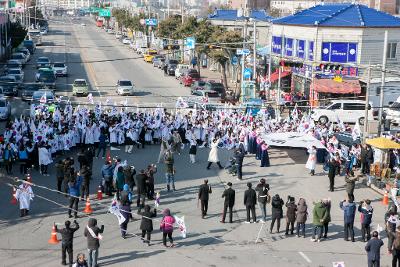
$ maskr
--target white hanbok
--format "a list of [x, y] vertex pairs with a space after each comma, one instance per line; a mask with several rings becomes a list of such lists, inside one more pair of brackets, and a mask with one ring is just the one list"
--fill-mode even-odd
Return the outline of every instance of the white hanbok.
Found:
[[49, 151], [44, 147], [40, 147], [39, 150], [39, 164], [42, 165], [48, 165], [52, 163], [51, 155]]
[[19, 202], [20, 206], [20, 209], [25, 209], [29, 210], [30, 208], [30, 203], [34, 196], [33, 191], [31, 187], [28, 183], [24, 183], [20, 185], [16, 191], [16, 198]]
[[306, 163], [306, 168], [310, 170], [315, 170], [316, 165], [317, 157], [316, 158], [317, 153], [316, 149], [310, 148], [309, 147], [308, 152], [309, 154], [308, 159]]
[[212, 162], [215, 163], [219, 162], [218, 147], [219, 142], [220, 144], [220, 140], [219, 138], [216, 142], [212, 142], [211, 145], [211, 149], [209, 153], [208, 160], [208, 162]]

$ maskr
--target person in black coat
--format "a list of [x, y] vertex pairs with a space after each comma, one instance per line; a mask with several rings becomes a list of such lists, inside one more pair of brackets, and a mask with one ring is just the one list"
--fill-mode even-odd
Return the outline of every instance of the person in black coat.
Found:
[[65, 223], [65, 228], [61, 229], [58, 229], [56, 224], [55, 227], [56, 232], [61, 234], [62, 236], [62, 260], [61, 264], [63, 265], [67, 265], [66, 262], [66, 252], [68, 252], [69, 260], [69, 264], [72, 265], [73, 261], [73, 241], [74, 233], [79, 229], [79, 225], [75, 219], [74, 222], [75, 227], [70, 226], [71, 223], [68, 219]]
[[147, 182], [147, 177], [144, 170], [142, 169], [136, 176], [137, 195], [137, 207], [139, 208], [139, 212], [144, 207], [145, 203], [145, 199], [147, 192], [146, 184]]
[[287, 209], [286, 216], [286, 230], [285, 235], [288, 235], [289, 233], [289, 225], [290, 227], [290, 234], [293, 235], [294, 229], [294, 224], [296, 220], [297, 205], [295, 203], [295, 198], [290, 196], [289, 195], [286, 205]]
[[365, 247], [366, 252], [367, 250], [368, 263], [368, 267], [380, 267], [380, 250], [381, 248], [384, 244], [382, 240], [380, 239], [377, 231], [373, 231], [372, 236], [373, 238], [369, 240]]
[[85, 156], [86, 162], [90, 169], [92, 169], [93, 163], [93, 159], [95, 155], [94, 147], [92, 146], [91, 146], [87, 148], [84, 154]]
[[329, 161], [328, 166], [328, 176], [330, 184], [329, 187], [329, 191], [333, 192], [334, 190], [334, 183], [336, 174], [336, 170], [339, 166], [340, 165], [336, 159], [335, 158], [331, 158]]
[[272, 211], [272, 220], [270, 228], [270, 232], [271, 234], [275, 223], [276, 220], [277, 222], [277, 233], [279, 233], [280, 225], [280, 220], [283, 216], [283, 210], [282, 208], [284, 204], [284, 202], [280, 197], [277, 193], [272, 199], [271, 201]]
[[85, 149], [83, 148], [78, 152], [77, 157], [77, 159], [80, 166], [79, 165], [80, 170], [84, 164], [85, 166], [87, 162], [85, 153]]
[[[145, 135], [147, 130], [147, 126], [145, 125], [141, 130], [139, 134], [139, 143], [141, 144], [143, 149], [144, 149], [145, 145]], [[139, 144], [137, 146], [139, 149]]]
[[[150, 245], [151, 233], [153, 230], [153, 223], [151, 218], [155, 217], [157, 216], [157, 212], [155, 207], [153, 211], [149, 210], [151, 209], [149, 205], [145, 205], [143, 214], [141, 212], [142, 217], [140, 226], [140, 230], [142, 230], [142, 238], [143, 242], [148, 244], [149, 247]], [[145, 241], [145, 235], [147, 235], [147, 239]]]
[[208, 185], [208, 179], [204, 180], [204, 184], [202, 184], [199, 188], [198, 196], [198, 200], [200, 200], [201, 206], [201, 214], [203, 219], [207, 214], [208, 206], [209, 194], [212, 193], [211, 186]]
[[244, 204], [246, 207], [247, 219], [245, 223], [250, 223], [250, 210], [252, 214], [252, 218], [254, 223], [257, 222], [256, 219], [255, 204], [256, 206], [257, 198], [256, 192], [253, 188], [252, 190], [252, 185], [249, 181], [247, 184], [248, 189], [245, 191], [244, 196]]
[[228, 185], [228, 189], [225, 189], [222, 195], [222, 198], [224, 198], [224, 207], [221, 221], [219, 222], [224, 223], [225, 223], [226, 214], [228, 207], [229, 209], [229, 223], [233, 223], [232, 216], [233, 218], [233, 214], [232, 210], [235, 202], [235, 190], [232, 189], [232, 184], [233, 183], [229, 182], [226, 184]]
[[[92, 172], [89, 166], [85, 165], [84, 164], [80, 170], [80, 174], [83, 178], [83, 181], [81, 187], [81, 197], [84, 201], [87, 198], [89, 197], [89, 193], [90, 181], [92, 178]], [[87, 164], [87, 162], [84, 163]], [[85, 197], [86, 195], [86, 198]]]
[[237, 167], [237, 177], [240, 181], [242, 178], [242, 167], [244, 158], [246, 153], [243, 142], [245, 140], [241, 139], [239, 145], [237, 149], [235, 149], [235, 153], [234, 153], [236, 161]]

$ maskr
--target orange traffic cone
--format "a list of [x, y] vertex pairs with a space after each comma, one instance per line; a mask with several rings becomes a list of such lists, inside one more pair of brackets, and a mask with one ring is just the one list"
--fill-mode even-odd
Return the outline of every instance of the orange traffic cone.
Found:
[[112, 158], [111, 160], [111, 154], [110, 150], [107, 150], [106, 155], [106, 160], [110, 162], [111, 162]]
[[84, 212], [88, 214], [92, 213], [92, 210], [89, 198], [87, 198], [86, 205], [84, 211]]
[[99, 184], [97, 195], [97, 200], [102, 200], [103, 197], [102, 194], [101, 186]]
[[12, 198], [10, 202], [10, 203], [14, 205], [17, 204], [16, 193], [16, 189], [17, 188], [13, 187], [12, 194]]
[[382, 200], [382, 204], [384, 205], [388, 205], [389, 203], [388, 197], [388, 193], [386, 192], [385, 191], [384, 196]]
[[57, 235], [55, 227], [55, 225], [53, 225], [51, 233], [51, 236], [49, 240], [48, 241], [49, 244], [58, 244], [59, 242], [58, 238], [57, 240]]

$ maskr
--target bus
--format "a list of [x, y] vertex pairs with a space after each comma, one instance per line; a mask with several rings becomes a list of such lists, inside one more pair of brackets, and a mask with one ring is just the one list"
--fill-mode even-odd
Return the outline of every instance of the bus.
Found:
[[29, 40], [31, 40], [36, 44], [34, 45], [38, 46], [42, 45], [42, 36], [39, 29], [30, 29], [28, 32], [28, 36]]

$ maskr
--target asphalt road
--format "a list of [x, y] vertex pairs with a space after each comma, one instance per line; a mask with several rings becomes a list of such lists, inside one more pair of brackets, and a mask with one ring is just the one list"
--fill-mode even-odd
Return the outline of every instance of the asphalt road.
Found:
[[[180, 155], [176, 155], [176, 192], [167, 193], [164, 189], [164, 166], [160, 163], [156, 177], [156, 190], [161, 190], [161, 209], [170, 208], [173, 214], [185, 217], [188, 234], [186, 239], [180, 238], [178, 230], [173, 231], [177, 248], [165, 249], [162, 245], [162, 237], [158, 229], [160, 215], [154, 220], [153, 245], [147, 248], [138, 237], [140, 220], [129, 223], [128, 230], [133, 236], [125, 240], [121, 238], [116, 217], [106, 212], [111, 199], [95, 200], [95, 195], [100, 179], [100, 169], [104, 161], [95, 158], [91, 186], [93, 215], [106, 229], [101, 242], [99, 266], [245, 266], [332, 266], [332, 262], [344, 262], [346, 266], [366, 266], [365, 244], [360, 241], [360, 221], [357, 213], [355, 225], [357, 243], [343, 241], [343, 213], [338, 207], [339, 201], [345, 198], [344, 177], [336, 177], [336, 192], [328, 192], [328, 179], [319, 165], [315, 176], [309, 176], [304, 166], [306, 161], [305, 151], [300, 149], [271, 149], [271, 167], [262, 169], [252, 155], [244, 159], [244, 181], [238, 181], [224, 170], [218, 170], [215, 166], [210, 170], [205, 169], [209, 149], [199, 149], [196, 164], [189, 164], [188, 148]], [[128, 98], [133, 104], [155, 103], [171, 94], [176, 95], [187, 93], [188, 89], [182, 87], [172, 78], [164, 78], [162, 73], [140, 59], [81, 64], [81, 57], [85, 61], [112, 59], [136, 55], [113, 38], [93, 26], [87, 20], [86, 27], [69, 23], [52, 23], [50, 35], [45, 37], [45, 44], [34, 57], [46, 54], [54, 61], [68, 61], [70, 77], [58, 79], [60, 94], [71, 95], [69, 84], [73, 79], [86, 77], [90, 80], [93, 92], [99, 92], [95, 100], [110, 97], [117, 103], [125, 98], [115, 97], [112, 87], [118, 78], [129, 78], [147, 94]], [[48, 245], [51, 227], [54, 222], [62, 224], [67, 218], [65, 206], [69, 201], [63, 196], [46, 188], [34, 187], [35, 198], [32, 203], [30, 215], [20, 219], [18, 206], [10, 204], [11, 190], [7, 183], [13, 183], [12, 179], [4, 174], [0, 176], [0, 193], [2, 197], [0, 204], [0, 266], [58, 266], [61, 261], [61, 245]], [[261, 230], [262, 224], [243, 224], [246, 214], [243, 204], [243, 195], [247, 182], [257, 183], [260, 178], [266, 178], [271, 188], [271, 195], [279, 193], [285, 201], [288, 195], [305, 198], [309, 206], [309, 216], [306, 227], [307, 239], [284, 236], [285, 220], [281, 221], [281, 232], [269, 234], [266, 229], [270, 224], [271, 206], [267, 206], [268, 221]], [[332, 199], [332, 219], [328, 239], [317, 244], [309, 241], [312, 230], [312, 202], [327, 197]], [[160, 146], [148, 146], [144, 149], [135, 149], [133, 154], [126, 154], [121, 150], [112, 152], [112, 156], [120, 156], [139, 170], [156, 161]], [[233, 224], [219, 224], [223, 201], [221, 197], [225, 184], [231, 181], [237, 194]], [[361, 184], [357, 184], [355, 194], [356, 200], [371, 198], [375, 211], [372, 228], [376, 229], [378, 224], [383, 225], [384, 206], [380, 203], [381, 197]], [[202, 221], [197, 203], [198, 187], [206, 177], [213, 189], [210, 199], [208, 216]], [[55, 171], [51, 166], [50, 177], [41, 176], [37, 171], [32, 171], [33, 183], [52, 189], [56, 187]], [[75, 234], [74, 253], [86, 252], [86, 240], [82, 233], [88, 218], [80, 214], [81, 229]], [[389, 266], [391, 259], [382, 248], [382, 266]], [[223, 150], [221, 154], [221, 163], [226, 164], [231, 152]], [[28, 79], [33, 78], [34, 70], [27, 66]], [[261, 240], [255, 245], [256, 236], [260, 233]], [[83, 210], [85, 204], [81, 201], [78, 209]], [[75, 156], [77, 151], [73, 151], [67, 156]], [[13, 173], [19, 174], [16, 165]], [[156, 97], [163, 92], [165, 97]], [[17, 105], [12, 110], [21, 110]]]

